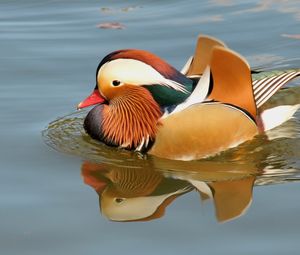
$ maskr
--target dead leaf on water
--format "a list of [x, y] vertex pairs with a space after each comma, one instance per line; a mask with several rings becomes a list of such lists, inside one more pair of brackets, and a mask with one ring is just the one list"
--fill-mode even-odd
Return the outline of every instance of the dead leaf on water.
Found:
[[125, 29], [125, 25], [122, 24], [118, 22], [107, 22], [105, 23], [101, 23], [97, 25], [97, 28], [104, 29]]
[[118, 8], [102, 7], [100, 10], [102, 13], [109, 14], [124, 13], [133, 11], [139, 8], [142, 8], [139, 6], [127, 6], [129, 7]]
[[120, 10], [123, 12], [128, 12], [133, 11], [141, 7], [137, 6], [128, 6], [130, 7], [125, 7]]
[[300, 34], [281, 34], [282, 38], [283, 37], [294, 39], [299, 39], [300, 41]]
[[106, 13], [110, 13], [114, 11], [110, 8], [106, 7], [102, 7], [101, 10], [101, 12]]

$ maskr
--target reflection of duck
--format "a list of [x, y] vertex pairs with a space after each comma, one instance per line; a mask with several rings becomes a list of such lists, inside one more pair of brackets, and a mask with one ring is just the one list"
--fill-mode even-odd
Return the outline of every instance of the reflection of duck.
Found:
[[203, 193], [209, 196], [213, 196], [214, 206], [215, 204], [216, 216], [218, 221], [222, 222], [236, 218], [244, 214], [249, 207], [252, 201], [252, 190], [255, 180], [255, 176], [250, 176], [245, 178], [236, 180], [228, 181], [210, 182], [212, 183], [207, 184], [211, 192], [206, 193], [199, 188], [198, 190], [203, 198]]
[[[251, 78], [251, 71], [248, 64], [241, 56], [225, 47], [224, 43], [209, 37], [200, 37], [194, 58], [189, 61], [181, 73], [152, 53], [140, 50], [120, 50], [107, 55], [100, 63], [97, 70], [97, 84], [93, 93], [86, 100], [79, 104], [79, 108], [97, 104], [86, 117], [84, 125], [86, 130], [92, 137], [110, 145], [144, 152], [164, 158], [187, 160], [197, 159], [212, 155], [251, 139], [261, 131], [265, 131], [278, 125], [290, 118], [299, 106], [299, 101], [293, 102], [297, 106], [273, 107], [269, 109], [263, 108], [265, 104], [276, 91], [290, 80], [300, 74], [299, 70], [279, 71], [264, 73], [252, 73], [253, 84]], [[281, 118], [273, 118], [274, 114]], [[198, 75], [202, 75], [199, 81]]]
[[[259, 174], [255, 166], [251, 164], [247, 164], [241, 165], [232, 163], [224, 164], [209, 162], [196, 161], [190, 162], [179, 162], [182, 164], [176, 164], [176, 161], [163, 160], [143, 160], [137, 159], [126, 166], [92, 163], [87, 161], [82, 164], [82, 173], [85, 183], [93, 187], [99, 195], [99, 201], [102, 214], [111, 220], [118, 221], [143, 221], [156, 219], [162, 217], [164, 214], [166, 207], [181, 195], [193, 190], [197, 190], [203, 200], [210, 198], [214, 201], [215, 208], [218, 221], [225, 221], [239, 216], [247, 209], [250, 204], [252, 196], [252, 189], [256, 175]], [[165, 166], [172, 170], [165, 171]], [[190, 167], [188, 171], [183, 170]], [[159, 171], [153, 169], [160, 169]]]
[[164, 178], [159, 172], [153, 170], [147, 165], [148, 161], [142, 160], [138, 160], [138, 164], [134, 163], [130, 166], [123, 167], [117, 166], [105, 166], [102, 164], [96, 164], [85, 161], [82, 166], [82, 174], [86, 183], [94, 188], [99, 195], [99, 199], [101, 207], [101, 211], [108, 219], [116, 221], [130, 221], [143, 220], [143, 221], [155, 219], [163, 216], [165, 209], [174, 199], [190, 190], [191, 186], [185, 181]]
[[[172, 169], [167, 171], [163, 171], [164, 175], [169, 177], [187, 181], [189, 183], [198, 191], [202, 200], [213, 200], [216, 213], [216, 217], [218, 221], [222, 222], [233, 219], [242, 215], [247, 210], [251, 203], [252, 199], [252, 190], [256, 176], [261, 174], [260, 166], [250, 161], [235, 163], [216, 161], [205, 161], [179, 162], [162, 159], [157, 159], [155, 162], [155, 167], [162, 169]], [[242, 149], [234, 154], [244, 153]]]

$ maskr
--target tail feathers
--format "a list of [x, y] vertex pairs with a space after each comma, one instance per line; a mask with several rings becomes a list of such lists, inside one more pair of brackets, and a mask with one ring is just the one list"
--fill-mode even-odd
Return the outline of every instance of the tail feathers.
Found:
[[263, 78], [256, 80], [254, 80], [252, 84], [253, 86], [254, 97], [256, 102], [257, 108], [261, 107], [264, 103], [268, 101], [268, 99], [274, 95], [279, 89], [293, 79], [298, 76], [300, 76], [300, 70], [293, 70], [281, 71], [274, 73], [269, 73], [272, 75], [269, 75]]

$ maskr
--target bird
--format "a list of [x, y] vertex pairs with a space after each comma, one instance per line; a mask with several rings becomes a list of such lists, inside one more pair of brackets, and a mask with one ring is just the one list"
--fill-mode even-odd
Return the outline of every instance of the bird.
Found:
[[252, 70], [244, 57], [226, 46], [223, 42], [211, 36], [201, 35], [198, 39], [194, 56], [189, 59], [180, 72], [164, 60], [152, 53], [144, 50], [134, 49], [127, 49], [115, 51], [105, 56], [99, 64], [96, 73], [96, 86], [90, 95], [78, 105], [78, 109], [94, 106], [88, 113], [83, 124], [85, 131], [93, 138], [108, 145], [168, 159], [189, 161], [214, 156], [226, 150], [237, 146], [281, 124], [290, 118], [300, 106], [298, 91], [294, 92], [288, 103], [274, 100], [276, 94], [280, 94], [283, 86], [291, 80], [300, 75], [300, 69], [280, 70], [265, 72], [258, 70]]

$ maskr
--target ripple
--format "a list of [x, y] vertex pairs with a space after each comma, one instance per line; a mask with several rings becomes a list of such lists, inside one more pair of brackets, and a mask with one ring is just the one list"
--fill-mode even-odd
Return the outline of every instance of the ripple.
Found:
[[129, 159], [130, 152], [109, 147], [93, 139], [88, 135], [85, 132], [83, 128], [83, 122], [84, 118], [87, 113], [86, 109], [85, 110], [77, 111], [57, 119], [49, 124], [47, 128], [42, 133], [44, 140], [46, 144], [58, 151], [78, 156], [84, 159], [95, 161], [98, 161], [110, 163], [114, 163], [120, 161], [120, 155], [128, 155]]

